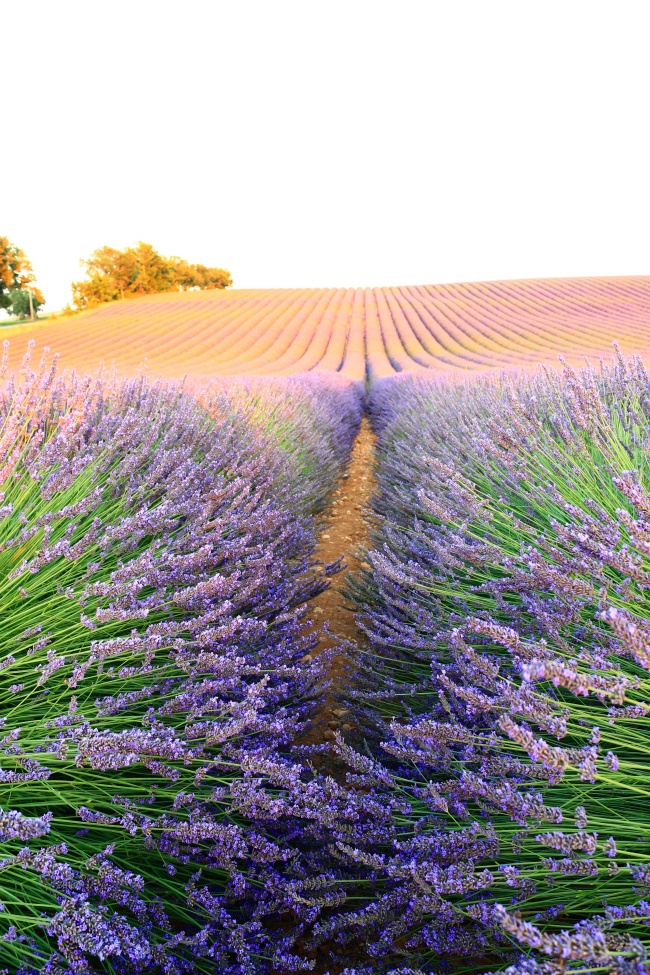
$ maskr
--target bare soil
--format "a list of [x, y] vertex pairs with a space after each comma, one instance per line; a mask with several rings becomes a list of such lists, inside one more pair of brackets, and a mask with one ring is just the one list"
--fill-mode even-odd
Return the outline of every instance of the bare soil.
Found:
[[[316, 557], [324, 563], [333, 563], [342, 556], [349, 572], [354, 573], [364, 567], [362, 549], [369, 545], [369, 505], [374, 486], [373, 464], [375, 441], [368, 419], [364, 417], [352, 451], [349, 466], [332, 498], [325, 527], [320, 536]], [[311, 612], [316, 626], [327, 623], [327, 631], [323, 632], [314, 654], [339, 646], [342, 641], [355, 644], [364, 643], [365, 637], [356, 625], [353, 611], [342, 593], [342, 583], [345, 573], [333, 577], [332, 585], [312, 601]], [[333, 740], [335, 730], [340, 729], [346, 733], [352, 731], [349, 716], [341, 703], [342, 692], [350, 678], [350, 663], [344, 650], [334, 654], [327, 670], [331, 685], [307, 735], [302, 741], [309, 744]]]
[[[333, 577], [331, 586], [310, 602], [310, 614], [315, 632], [319, 632], [319, 643], [309, 656], [331, 651], [331, 657], [325, 670], [329, 688], [319, 704], [308, 729], [297, 740], [302, 745], [318, 745], [333, 740], [336, 729], [347, 735], [353, 730], [352, 719], [342, 704], [346, 689], [353, 678], [352, 667], [342, 643], [358, 645], [365, 641], [365, 636], [356, 625], [353, 608], [347, 603], [342, 591], [345, 572], [355, 572], [363, 567], [362, 550], [368, 546], [370, 500], [374, 487], [373, 467], [375, 438], [368, 421], [364, 416], [352, 450], [348, 467], [331, 499], [315, 555], [323, 564], [334, 563], [342, 556], [347, 569]], [[328, 944], [309, 950], [303, 947], [304, 956], [315, 962], [314, 975], [328, 971], [336, 974], [342, 967], [331, 962]], [[313, 756], [315, 767], [338, 778], [343, 773], [338, 764], [325, 756]], [[276, 975], [288, 975], [283, 970]]]
[[[308, 729], [297, 739], [301, 745], [317, 745], [332, 741], [338, 729], [348, 738], [354, 730], [352, 717], [342, 704], [346, 689], [354, 678], [352, 665], [345, 651], [345, 644], [361, 645], [366, 641], [365, 635], [357, 627], [352, 607], [348, 604], [342, 591], [346, 572], [356, 573], [363, 566], [363, 549], [368, 547], [370, 530], [369, 522], [370, 500], [374, 487], [374, 459], [375, 437], [365, 416], [352, 450], [349, 464], [331, 501], [315, 555], [321, 563], [333, 563], [343, 556], [346, 569], [333, 577], [331, 586], [310, 602], [310, 614], [315, 630], [320, 631], [319, 643], [309, 656], [331, 651], [331, 657], [324, 671], [330, 687], [318, 706]], [[342, 966], [331, 963], [329, 945], [325, 944], [311, 950], [303, 949], [305, 957], [316, 962], [312, 975], [319, 975], [326, 971], [336, 974]], [[313, 764], [322, 771], [343, 778], [345, 774], [338, 762], [330, 756], [314, 755]]]

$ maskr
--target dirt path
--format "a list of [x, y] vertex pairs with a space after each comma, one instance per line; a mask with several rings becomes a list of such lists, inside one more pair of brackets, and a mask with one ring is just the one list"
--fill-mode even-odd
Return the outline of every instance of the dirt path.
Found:
[[[349, 572], [356, 572], [360, 566], [357, 556], [359, 546], [367, 546], [369, 539], [369, 530], [366, 518], [371, 494], [374, 488], [373, 465], [375, 438], [367, 418], [364, 417], [352, 451], [349, 467], [333, 497], [327, 516], [327, 526], [321, 535], [316, 555], [324, 563], [332, 563], [342, 556]], [[314, 654], [337, 645], [341, 639], [355, 644], [365, 639], [356, 625], [353, 612], [341, 593], [343, 574], [334, 578], [332, 586], [312, 601], [312, 613], [316, 624], [328, 623], [329, 634], [324, 634]], [[306, 740], [311, 743], [333, 740], [335, 730], [351, 731], [352, 727], [346, 719], [348, 714], [340, 703], [338, 690], [349, 678], [345, 655], [335, 655], [327, 673], [333, 684], [316, 716]]]
[[[320, 536], [316, 557], [324, 564], [335, 562], [342, 556], [348, 572], [357, 572], [360, 566], [357, 556], [360, 547], [367, 547], [369, 542], [369, 526], [366, 519], [374, 486], [373, 468], [375, 441], [368, 419], [364, 417], [352, 450], [349, 466], [334, 495], [326, 515], [326, 526]], [[326, 671], [331, 685], [309, 728], [299, 739], [300, 744], [313, 745], [333, 740], [335, 731], [340, 729], [344, 734], [353, 731], [352, 719], [341, 702], [352, 675], [344, 652], [335, 652]], [[342, 640], [357, 645], [365, 641], [365, 636], [356, 626], [354, 612], [341, 593], [345, 572], [333, 578], [331, 587], [312, 600], [310, 614], [316, 627], [328, 623], [328, 631], [322, 635], [319, 644], [311, 653], [314, 655], [339, 646]], [[327, 971], [338, 972], [342, 967], [332, 963], [328, 944], [306, 951], [304, 956], [315, 962], [314, 975]], [[314, 766], [338, 778], [341, 774], [341, 768], [324, 756], [314, 756]]]

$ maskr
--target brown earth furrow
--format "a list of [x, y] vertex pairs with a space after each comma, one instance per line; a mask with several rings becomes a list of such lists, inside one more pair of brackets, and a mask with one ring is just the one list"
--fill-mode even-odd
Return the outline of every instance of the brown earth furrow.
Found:
[[[368, 420], [364, 417], [352, 451], [349, 465], [332, 499], [327, 515], [326, 526], [320, 537], [316, 557], [324, 563], [333, 563], [342, 556], [348, 572], [359, 571], [360, 550], [369, 545], [369, 524], [367, 519], [374, 485], [374, 452], [375, 438]], [[366, 639], [355, 623], [354, 613], [343, 594], [340, 577], [335, 577], [332, 585], [312, 601], [311, 611], [316, 625], [328, 623], [328, 630], [322, 634], [318, 646], [312, 653], [316, 654], [339, 647], [342, 641], [358, 645]], [[352, 731], [349, 716], [341, 702], [342, 694], [349, 679], [349, 662], [344, 651], [333, 654], [327, 670], [330, 686], [302, 743], [315, 744], [333, 740], [336, 729], [346, 732]]]
[[[329, 688], [318, 705], [309, 727], [298, 739], [299, 745], [320, 745], [333, 740], [338, 729], [348, 738], [354, 730], [352, 717], [342, 703], [346, 696], [346, 689], [354, 678], [348, 658], [341, 644], [363, 645], [365, 637], [356, 624], [353, 610], [343, 595], [344, 572], [334, 578], [331, 586], [311, 601], [310, 613], [314, 628], [321, 631], [318, 645], [305, 659], [330, 651], [331, 657], [324, 669]], [[374, 489], [374, 459], [375, 437], [365, 416], [352, 450], [348, 468], [332, 498], [316, 552], [316, 558], [324, 564], [333, 563], [342, 557], [348, 572], [355, 573], [361, 568], [362, 551], [369, 546], [370, 526], [368, 520], [371, 496]], [[341, 972], [343, 965], [331, 962], [331, 945], [327, 943], [308, 949], [299, 941], [299, 950], [315, 964], [312, 975]], [[343, 780], [346, 772], [340, 763], [331, 756], [313, 755], [313, 763], [321, 771]], [[362, 949], [358, 948], [354, 954], [361, 950], [360, 961], [368, 961]], [[320, 630], [324, 623], [329, 624], [326, 631]], [[275, 975], [289, 975], [279, 971]]]

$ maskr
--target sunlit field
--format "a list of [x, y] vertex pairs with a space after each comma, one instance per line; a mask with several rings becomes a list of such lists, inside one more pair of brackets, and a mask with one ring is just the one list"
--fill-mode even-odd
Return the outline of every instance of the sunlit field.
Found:
[[650, 277], [611, 277], [386, 288], [204, 291], [123, 299], [71, 317], [5, 327], [0, 393], [0, 736], [0, 972], [22, 975], [183, 975], [279, 975], [303, 971], [326, 975], [479, 975], [645, 975], [650, 947], [650, 375]]
[[650, 276], [492, 282], [392, 288], [204, 291], [153, 295], [114, 302], [72, 318], [4, 328], [1, 335], [22, 348], [30, 337], [58, 352], [67, 366], [94, 372], [100, 362], [133, 376], [145, 362], [151, 375], [208, 379], [215, 375], [285, 375], [317, 370], [336, 371], [353, 379], [377, 379], [397, 372], [431, 370], [453, 376], [471, 371], [514, 367], [530, 370], [539, 362], [556, 363], [559, 353], [576, 363], [586, 356], [610, 356], [612, 338], [617, 337], [623, 352], [639, 352], [649, 348]]

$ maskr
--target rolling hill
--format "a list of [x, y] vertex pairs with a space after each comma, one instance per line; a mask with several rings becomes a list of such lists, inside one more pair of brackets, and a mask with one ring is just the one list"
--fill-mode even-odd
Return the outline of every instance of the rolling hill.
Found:
[[71, 318], [2, 328], [2, 336], [11, 341], [12, 357], [18, 356], [30, 338], [60, 354], [63, 367], [94, 372], [101, 361], [128, 375], [138, 371], [146, 360], [149, 374], [170, 377], [186, 376], [198, 380], [217, 375], [283, 375], [314, 370], [333, 370], [355, 379], [384, 377], [397, 372], [431, 370], [450, 377], [477, 371], [514, 367], [527, 370], [541, 362], [556, 362], [558, 353], [575, 362], [585, 357], [609, 356], [614, 339], [625, 353], [650, 351], [650, 276], [505, 281], [365, 289], [251, 289], [160, 294], [109, 304]]

